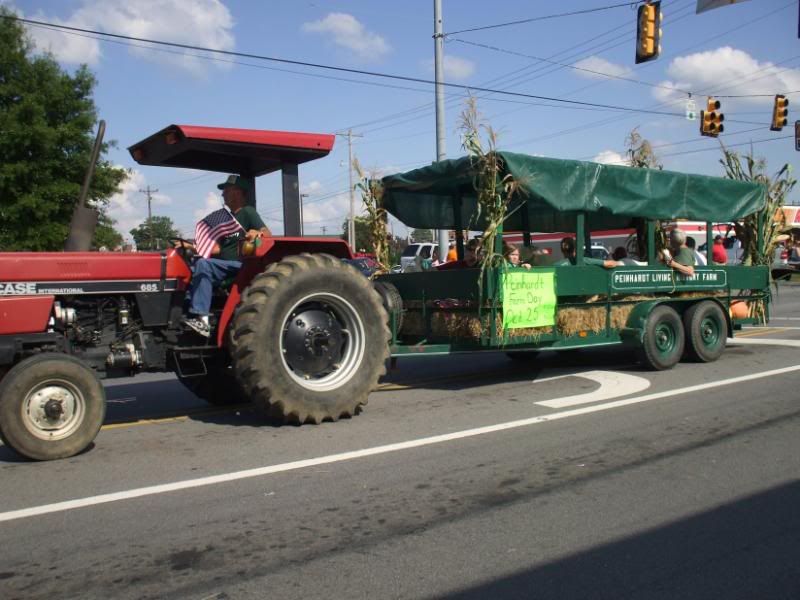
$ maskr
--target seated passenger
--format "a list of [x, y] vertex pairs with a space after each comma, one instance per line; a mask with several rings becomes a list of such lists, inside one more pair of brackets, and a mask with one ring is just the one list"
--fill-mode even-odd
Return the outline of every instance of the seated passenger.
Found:
[[466, 244], [463, 259], [445, 263], [437, 267], [437, 270], [444, 270], [470, 268], [476, 267], [478, 263], [478, 257], [477, 252], [480, 244], [478, 239], [472, 239]]
[[[564, 259], [555, 263], [554, 266], [567, 266], [576, 264], [576, 247], [574, 238], [570, 237], [566, 237], [561, 240], [561, 249]], [[612, 268], [623, 265], [615, 260], [605, 259], [597, 259], [590, 257], [584, 257], [583, 261], [585, 265], [592, 265], [601, 266], [605, 268]]]
[[706, 256], [699, 252], [696, 248], [696, 243], [694, 237], [687, 237], [686, 242], [686, 246], [692, 253], [694, 257], [695, 261], [695, 265], [702, 266], [707, 266], [707, 261]]
[[520, 257], [520, 250], [515, 246], [504, 242], [503, 249], [503, 256], [508, 266], [513, 267], [518, 267], [527, 269], [531, 269], [531, 265], [527, 263], [522, 263]]
[[692, 276], [694, 272], [695, 258], [693, 253], [686, 245], [686, 236], [685, 232], [679, 229], [675, 229], [670, 232], [670, 252], [664, 252], [664, 264], [685, 275]]
[[627, 250], [622, 246], [616, 248], [612, 254], [612, 258], [619, 263], [623, 265], [632, 266], [639, 265], [639, 262], [634, 259], [629, 257]]

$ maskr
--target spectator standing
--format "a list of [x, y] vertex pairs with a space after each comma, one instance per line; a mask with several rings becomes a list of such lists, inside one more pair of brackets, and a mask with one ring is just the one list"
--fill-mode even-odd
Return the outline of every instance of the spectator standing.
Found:
[[712, 262], [715, 264], [723, 265], [727, 264], [728, 256], [723, 243], [723, 239], [721, 235], [717, 235], [714, 239], [712, 250]]

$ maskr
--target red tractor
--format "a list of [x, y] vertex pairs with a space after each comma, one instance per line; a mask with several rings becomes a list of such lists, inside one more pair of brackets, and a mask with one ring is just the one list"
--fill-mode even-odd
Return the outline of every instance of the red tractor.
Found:
[[251, 202], [255, 202], [255, 177], [280, 170], [282, 174], [285, 237], [267, 238], [246, 257], [234, 281], [215, 292], [212, 308], [216, 328], [208, 341], [182, 325], [184, 298], [192, 276], [192, 257], [183, 248], [154, 252], [128, 253], [88, 252], [96, 215], [83, 205], [91, 168], [72, 225], [66, 253], [0, 253], [0, 439], [25, 457], [42, 460], [70, 457], [89, 447], [103, 423], [106, 408], [102, 378], [171, 370], [193, 393], [215, 405], [249, 400], [273, 421], [299, 424], [335, 420], [356, 414], [383, 373], [389, 349], [386, 285], [376, 286], [345, 260], [353, 258], [346, 242], [328, 238], [300, 237], [299, 164], [328, 155], [334, 143], [332, 135], [184, 126], [171, 126], [128, 148], [138, 164], [191, 168], [240, 175], [250, 180]]

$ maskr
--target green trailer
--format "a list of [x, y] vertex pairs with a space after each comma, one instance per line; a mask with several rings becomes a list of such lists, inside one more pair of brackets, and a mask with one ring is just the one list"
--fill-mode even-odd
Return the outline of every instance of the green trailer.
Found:
[[[453, 269], [383, 275], [377, 279], [391, 317], [391, 356], [436, 355], [467, 351], [504, 350], [514, 357], [541, 350], [561, 350], [604, 345], [624, 345], [634, 348], [646, 367], [668, 370], [683, 358], [704, 362], [718, 359], [727, 341], [742, 324], [765, 322], [769, 317], [770, 275], [767, 266], [698, 266], [691, 277], [679, 274], [659, 261], [656, 246], [657, 223], [682, 219], [707, 222], [707, 245], [711, 248], [712, 223], [739, 220], [754, 214], [763, 219], [767, 190], [761, 185], [713, 177], [498, 152], [501, 179], [510, 176], [518, 184], [500, 231], [521, 231], [526, 241], [531, 231], [573, 234], [578, 248], [591, 249], [591, 231], [640, 227], [646, 241], [646, 264], [606, 268], [585, 263], [583, 251], [577, 253], [574, 265], [524, 269], [506, 267]], [[465, 157], [382, 178], [383, 208], [411, 228], [456, 230], [459, 257], [463, 256], [464, 244], [458, 233], [464, 230], [483, 230], [486, 225], [479, 211], [477, 172], [474, 159]], [[496, 236], [494, 252], [501, 254], [502, 235]], [[732, 309], [738, 302], [749, 308], [746, 315]]]

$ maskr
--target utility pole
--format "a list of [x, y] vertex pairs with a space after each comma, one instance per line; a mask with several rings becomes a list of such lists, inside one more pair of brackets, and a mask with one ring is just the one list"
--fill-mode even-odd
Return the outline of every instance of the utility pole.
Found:
[[310, 195], [307, 193], [301, 193], [300, 196], [300, 236], [303, 237], [304, 235], [304, 229], [303, 202], [304, 198], [306, 198]]
[[348, 161], [349, 183], [349, 199], [350, 205], [348, 223], [348, 242], [352, 249], [355, 250], [355, 225], [354, 221], [355, 215], [355, 199], [354, 194], [353, 171], [352, 140], [353, 137], [363, 137], [363, 135], [353, 133], [351, 128], [345, 133], [337, 133], [337, 135], [348, 138]]
[[[443, 79], [444, 41], [442, 11], [442, 0], [434, 0], [434, 19], [435, 67], [435, 105], [436, 127], [436, 146], [437, 162], [444, 160], [446, 156], [445, 141], [444, 92]], [[449, 247], [448, 230], [439, 230], [438, 234], [439, 254], [440, 260], [444, 260], [447, 255]]]
[[155, 244], [153, 228], [152, 223], [152, 212], [151, 208], [152, 200], [152, 195], [158, 192], [158, 189], [152, 189], [149, 185], [144, 189], [139, 189], [139, 192], [146, 194], [147, 198], [148, 212], [148, 226], [150, 237], [151, 250], [155, 250]]
[[321, 226], [322, 234], [324, 236], [326, 235], [327, 227], [328, 226]]

